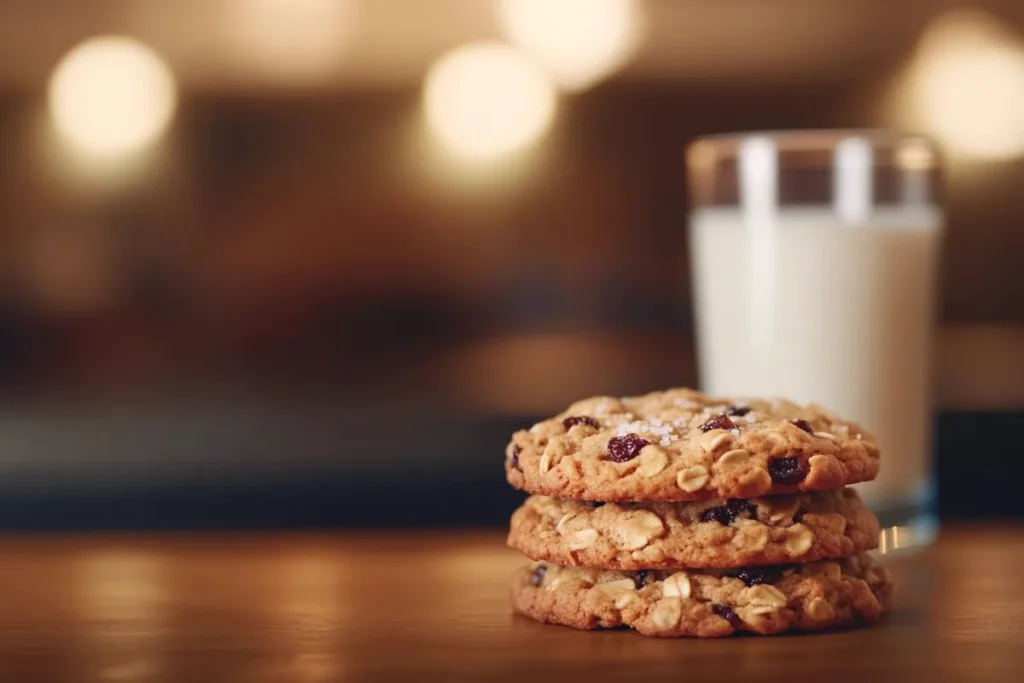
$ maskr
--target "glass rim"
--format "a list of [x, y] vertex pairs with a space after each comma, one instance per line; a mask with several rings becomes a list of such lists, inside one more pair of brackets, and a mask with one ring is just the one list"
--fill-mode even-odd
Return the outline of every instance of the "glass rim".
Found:
[[911, 141], [923, 143], [938, 149], [936, 141], [927, 135], [910, 131], [878, 127], [874, 128], [779, 129], [728, 132], [704, 135], [695, 138], [686, 146], [691, 147], [698, 144], [707, 143], [726, 147], [735, 146], [742, 141], [757, 138], [766, 138], [774, 142], [781, 151], [793, 150], [818, 151], [829, 149], [846, 139], [853, 138], [864, 139], [876, 147], [885, 147]]
[[690, 173], [700, 173], [724, 162], [737, 159], [742, 143], [754, 140], [767, 140], [773, 144], [781, 167], [827, 167], [832, 165], [834, 153], [841, 144], [853, 140], [865, 142], [874, 153], [871, 157], [871, 165], [878, 167], [896, 167], [911, 171], [922, 171], [942, 168], [942, 149], [934, 139], [924, 134], [884, 128], [837, 128], [833, 129], [800, 129], [748, 131], [715, 134], [696, 137], [686, 145], [685, 156]]
[[856, 200], [858, 207], [869, 201], [872, 205], [936, 202], [943, 175], [942, 155], [939, 148], [929, 137], [888, 129], [820, 129], [733, 133], [698, 137], [686, 149], [685, 160], [691, 201], [702, 206], [736, 205], [742, 203], [743, 187], [750, 193], [751, 181], [775, 194], [779, 204], [833, 204], [842, 200], [844, 206]]

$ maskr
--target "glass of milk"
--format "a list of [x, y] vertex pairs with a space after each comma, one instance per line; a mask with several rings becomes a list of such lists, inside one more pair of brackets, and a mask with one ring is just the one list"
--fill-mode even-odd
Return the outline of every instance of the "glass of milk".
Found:
[[708, 137], [696, 141], [686, 152], [691, 194], [690, 237], [700, 381], [706, 393], [728, 396], [777, 396], [817, 404], [856, 421], [877, 436], [882, 458], [878, 480], [857, 486], [862, 496], [883, 523], [882, 549], [929, 544], [936, 532], [931, 456], [932, 413], [930, 383], [938, 261], [944, 218], [939, 196], [941, 172], [938, 150], [928, 139], [883, 131], [797, 131]]

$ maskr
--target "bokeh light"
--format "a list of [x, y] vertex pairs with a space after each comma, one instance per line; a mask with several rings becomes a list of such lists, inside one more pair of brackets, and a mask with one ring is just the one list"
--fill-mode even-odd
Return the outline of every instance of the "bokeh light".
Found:
[[939, 162], [935, 151], [929, 143], [921, 139], [910, 138], [903, 141], [894, 154], [894, 162], [898, 168], [908, 171], [921, 171], [935, 168]]
[[974, 10], [957, 10], [940, 17], [927, 28], [922, 38], [917, 57], [910, 71], [908, 93], [911, 99], [906, 103], [911, 125], [919, 126], [939, 139], [952, 155], [976, 159], [1007, 159], [1024, 155], [1024, 49], [989, 16]]
[[257, 69], [263, 77], [300, 84], [316, 81], [331, 74], [342, 64], [354, 23], [354, 8], [351, 0], [229, 0], [225, 12], [224, 39], [234, 57], [244, 62], [246, 66]]
[[424, 107], [428, 127], [447, 148], [463, 157], [479, 160], [492, 159], [516, 151], [538, 140], [552, 124], [556, 108], [556, 95], [554, 86], [540, 68], [516, 49], [497, 43], [474, 43], [457, 48], [440, 57], [427, 72], [424, 88]]
[[140, 42], [128, 37], [104, 36], [90, 39], [73, 48], [57, 66], [50, 81], [49, 92], [50, 113], [55, 127], [61, 136], [77, 150], [100, 157], [113, 157], [136, 151], [155, 142], [168, 127], [176, 106], [176, 86], [170, 70], [157, 54]]
[[641, 40], [644, 24], [641, 6], [636, 0], [501, 0], [499, 14], [501, 26], [507, 39], [541, 64], [561, 88], [572, 91], [584, 90], [626, 65]]

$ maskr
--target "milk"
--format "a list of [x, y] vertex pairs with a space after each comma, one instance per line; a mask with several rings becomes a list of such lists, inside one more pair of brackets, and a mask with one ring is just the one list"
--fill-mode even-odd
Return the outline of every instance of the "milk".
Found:
[[691, 213], [690, 237], [701, 388], [715, 396], [780, 396], [802, 403], [816, 403], [862, 424], [877, 436], [883, 464], [877, 481], [858, 486], [867, 503], [878, 509], [903, 505], [920, 494], [930, 475], [931, 404], [929, 398], [931, 353], [938, 254], [943, 222], [941, 210], [925, 205], [875, 209], [855, 222], [840, 219], [833, 207], [780, 207], [754, 221], [738, 208], [704, 208]]

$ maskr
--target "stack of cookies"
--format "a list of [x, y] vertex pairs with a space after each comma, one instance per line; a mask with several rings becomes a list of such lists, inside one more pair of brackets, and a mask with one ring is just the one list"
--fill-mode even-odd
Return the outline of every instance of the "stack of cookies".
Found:
[[865, 552], [878, 546], [879, 523], [848, 485], [873, 479], [880, 468], [876, 439], [860, 427], [816, 406], [803, 407], [783, 400], [734, 400], [713, 398], [686, 388], [629, 398], [598, 397], [578, 402], [562, 414], [515, 434], [506, 451], [506, 477], [512, 485], [533, 495], [513, 514], [508, 544], [536, 562], [520, 569], [513, 578], [512, 595], [515, 610], [534, 619], [584, 629], [629, 627], [649, 636], [726, 636], [739, 631], [774, 634], [793, 629], [814, 630], [876, 619], [890, 607], [892, 584], [888, 573]]

